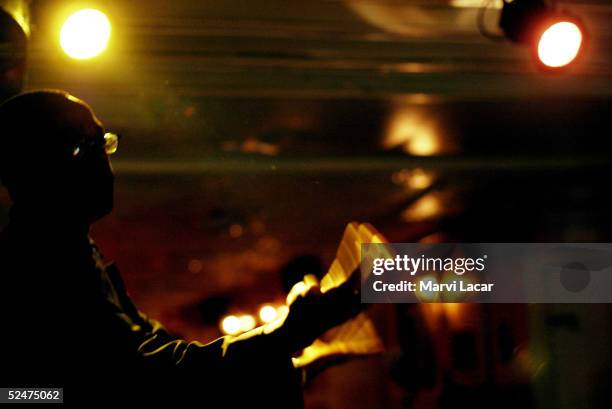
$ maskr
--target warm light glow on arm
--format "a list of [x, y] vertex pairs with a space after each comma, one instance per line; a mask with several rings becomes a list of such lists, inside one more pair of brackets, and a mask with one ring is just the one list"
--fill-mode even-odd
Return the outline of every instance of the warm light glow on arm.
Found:
[[241, 332], [241, 319], [233, 315], [231, 315], [224, 318], [221, 323], [221, 328], [223, 332], [228, 335], [235, 335]]
[[240, 316], [240, 331], [242, 332], [246, 332], [251, 330], [256, 327], [256, 323], [255, 318], [251, 315], [247, 314]]

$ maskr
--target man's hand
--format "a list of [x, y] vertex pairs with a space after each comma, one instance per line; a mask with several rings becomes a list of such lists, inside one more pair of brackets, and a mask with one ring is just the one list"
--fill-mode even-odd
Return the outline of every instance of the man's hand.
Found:
[[344, 322], [353, 317], [363, 310], [363, 306], [360, 301], [359, 282], [359, 271], [355, 271], [345, 283], [321, 294], [320, 285], [316, 277], [312, 275], [305, 276], [304, 280], [294, 285], [287, 298], [287, 304], [289, 308], [289, 312], [286, 318], [278, 330], [282, 335], [291, 353], [299, 351], [308, 346], [326, 331]]

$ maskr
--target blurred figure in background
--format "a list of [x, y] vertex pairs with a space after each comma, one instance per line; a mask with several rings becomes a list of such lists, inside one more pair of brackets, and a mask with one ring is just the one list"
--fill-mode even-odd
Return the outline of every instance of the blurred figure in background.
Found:
[[[23, 28], [29, 27], [27, 19], [22, 15], [18, 22], [10, 12], [4, 9], [7, 4], [0, 4], [0, 103], [8, 98], [17, 94], [22, 91], [26, 68], [26, 61], [28, 38]], [[16, 8], [22, 10], [26, 7], [17, 0], [11, 3]]]

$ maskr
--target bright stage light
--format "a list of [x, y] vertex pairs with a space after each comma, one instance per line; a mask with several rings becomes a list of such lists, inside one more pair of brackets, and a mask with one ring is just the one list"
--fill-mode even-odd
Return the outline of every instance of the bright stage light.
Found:
[[279, 316], [278, 312], [274, 306], [270, 305], [265, 305], [260, 308], [259, 314], [260, 320], [264, 323], [269, 323], [273, 321]]
[[515, 0], [511, 1], [504, 1], [499, 24], [504, 34], [510, 41], [530, 47], [536, 62], [540, 68], [550, 72], [561, 71], [576, 61], [584, 52], [585, 45], [588, 36], [581, 19], [565, 10], [557, 10], [554, 4], [550, 4], [543, 0]]
[[65, 53], [69, 56], [76, 59], [90, 59], [100, 54], [106, 49], [111, 33], [111, 25], [105, 14], [98, 10], [92, 9], [83, 9], [72, 14], [64, 23], [60, 32], [60, 44]]
[[571, 22], [557, 22], [546, 29], [539, 39], [538, 46], [538, 58], [545, 66], [553, 68], [563, 67], [570, 63], [577, 57], [581, 47], [583, 37], [582, 32], [578, 26]]
[[233, 315], [231, 315], [224, 318], [221, 323], [221, 328], [223, 332], [228, 335], [235, 335], [241, 332], [241, 319]]
[[256, 321], [255, 319], [252, 315], [246, 314], [239, 317], [240, 323], [240, 331], [242, 332], [246, 332], [252, 330], [256, 325]]

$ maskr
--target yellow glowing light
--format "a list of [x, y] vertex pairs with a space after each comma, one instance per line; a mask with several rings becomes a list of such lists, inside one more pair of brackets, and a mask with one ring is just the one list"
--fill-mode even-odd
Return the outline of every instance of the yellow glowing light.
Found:
[[559, 22], [550, 26], [541, 36], [538, 45], [538, 56], [541, 62], [548, 67], [555, 68], [564, 66], [572, 62], [577, 56], [580, 50], [582, 43], [582, 33], [580, 29], [576, 24], [569, 22]]
[[424, 189], [430, 186], [432, 182], [433, 178], [431, 174], [421, 169], [414, 169], [408, 179], [407, 183], [411, 188], [416, 189]]
[[436, 135], [432, 133], [427, 133], [423, 132], [412, 139], [406, 147], [407, 152], [417, 156], [427, 156], [435, 154], [439, 149], [439, 143]]
[[402, 212], [402, 219], [407, 222], [411, 222], [429, 220], [438, 216], [443, 212], [443, 205], [439, 196], [434, 193], [430, 193], [422, 197], [415, 202], [408, 208]]
[[259, 312], [259, 316], [262, 322], [265, 323], [269, 323], [275, 320], [278, 316], [279, 315], [277, 311], [273, 306], [269, 305], [265, 305], [263, 306], [262, 306]]
[[392, 177], [392, 181], [396, 184], [400, 185], [404, 185], [411, 189], [417, 190], [424, 189], [430, 186], [433, 181], [433, 177], [432, 173], [419, 168], [417, 168], [412, 170], [404, 169], [393, 174]]
[[447, 303], [449, 302], [443, 304], [443, 309], [449, 324], [452, 323], [454, 328], [455, 327], [462, 322], [462, 313], [463, 312], [461, 303]]
[[69, 56], [76, 59], [90, 59], [100, 54], [106, 49], [111, 33], [111, 25], [105, 14], [98, 10], [92, 9], [83, 9], [72, 14], [64, 23], [60, 32], [60, 44], [65, 53]]
[[240, 325], [240, 331], [243, 332], [249, 331], [256, 327], [256, 323], [255, 318], [251, 315], [246, 314], [239, 317]]
[[[458, 8], [477, 8], [475, 9], [481, 8], [483, 4], [483, 0], [450, 0], [450, 6]], [[488, 8], [495, 9], [501, 9], [503, 5], [503, 0], [491, 0], [487, 5]]]
[[230, 335], [238, 334], [241, 330], [241, 319], [233, 315], [225, 317], [222, 321], [221, 326], [223, 333]]
[[304, 281], [300, 281], [295, 284], [291, 289], [286, 299], [287, 304], [290, 305], [300, 296], [304, 296], [306, 293], [308, 289], [307, 285]]
[[418, 156], [427, 156], [440, 153], [442, 147], [440, 137], [437, 133], [435, 125], [430, 118], [420, 112], [410, 109], [400, 109], [392, 115], [389, 122], [387, 132], [382, 145], [386, 148], [394, 148], [399, 146], [407, 153]]
[[278, 319], [282, 319], [286, 318], [289, 312], [289, 308], [287, 305], [283, 305], [277, 308], [278, 315]]

